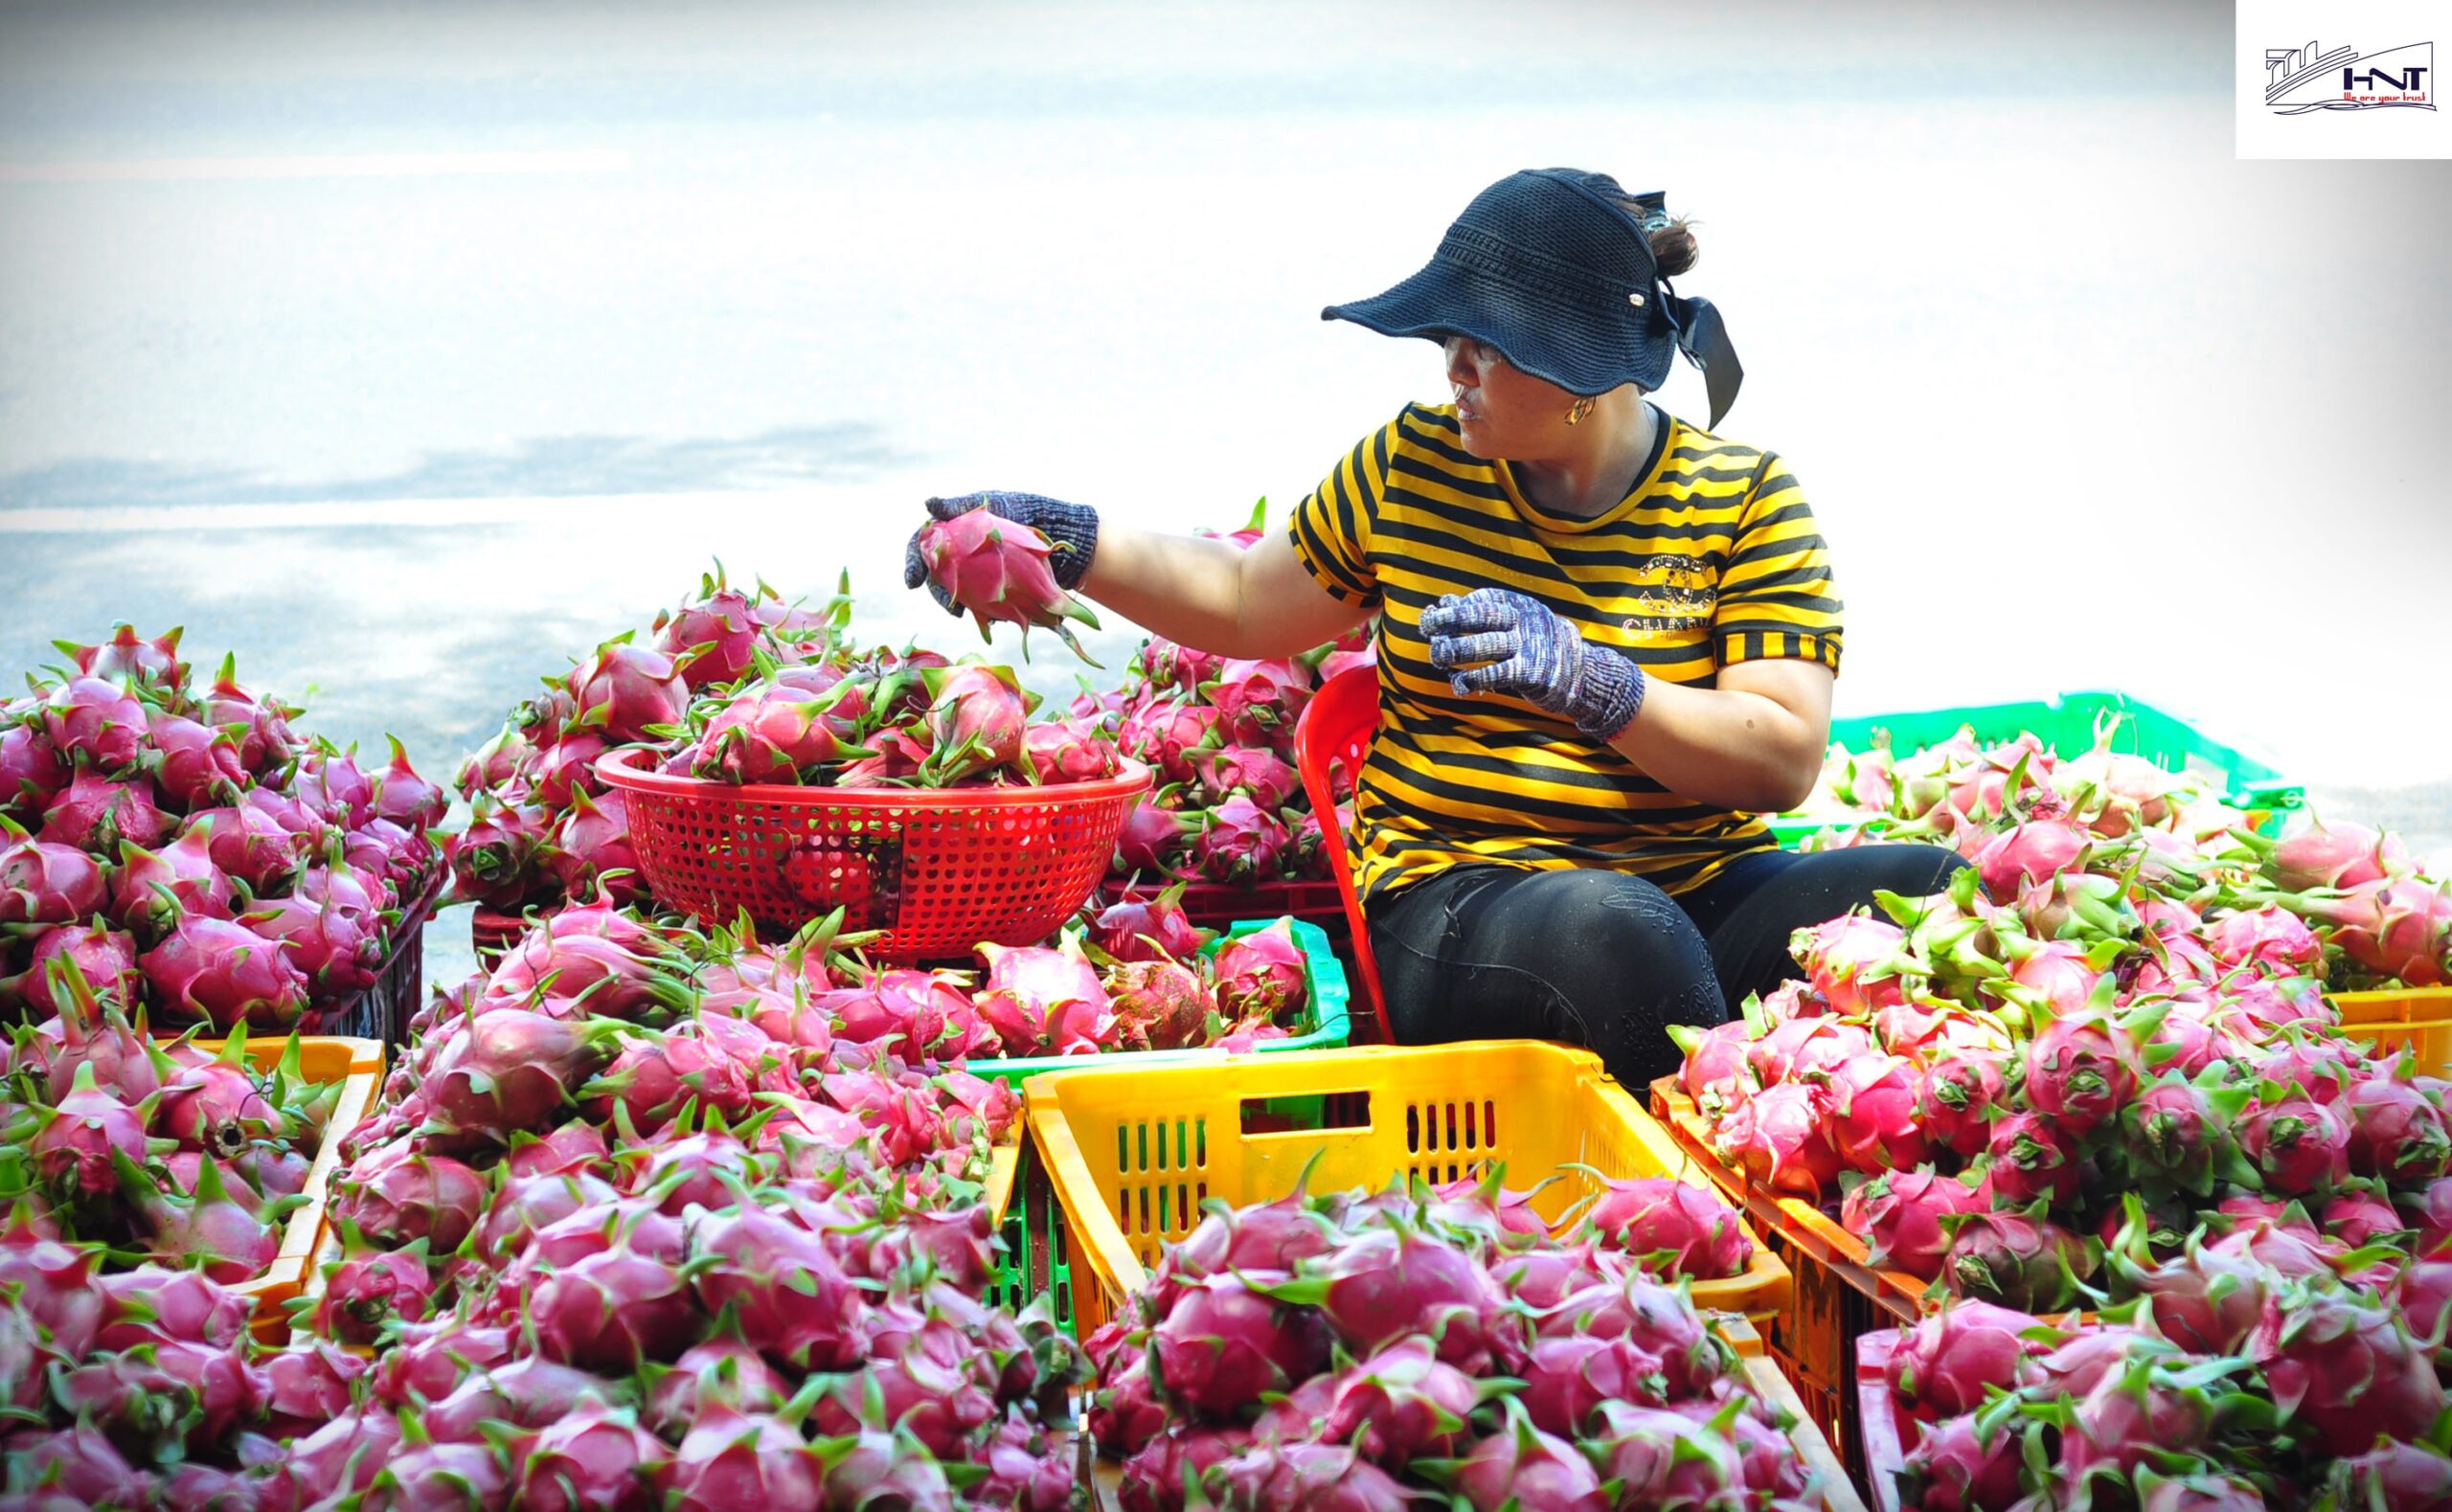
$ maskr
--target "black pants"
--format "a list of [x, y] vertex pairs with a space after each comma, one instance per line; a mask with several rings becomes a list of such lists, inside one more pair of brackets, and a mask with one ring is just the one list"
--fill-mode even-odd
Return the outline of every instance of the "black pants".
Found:
[[1595, 869], [1535, 871], [1494, 866], [1458, 866], [1373, 905], [1368, 918], [1395, 1039], [1411, 1044], [1514, 1037], [1561, 1040], [1588, 1047], [1630, 1089], [1675, 1070], [1682, 1059], [1665, 1026], [1720, 1024], [1749, 993], [1766, 993], [1799, 972], [1787, 953], [1792, 932], [1871, 904], [1877, 889], [1916, 897], [1940, 891], [1964, 863], [1945, 847], [1899, 843], [1805, 854], [1767, 849], [1740, 857], [1711, 881], [1675, 898], [1642, 878]]

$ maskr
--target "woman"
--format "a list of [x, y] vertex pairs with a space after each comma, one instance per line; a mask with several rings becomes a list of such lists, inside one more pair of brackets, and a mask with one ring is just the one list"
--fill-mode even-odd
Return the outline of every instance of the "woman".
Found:
[[[1715, 310], [1669, 287], [1694, 260], [1694, 237], [1655, 194], [1628, 195], [1608, 176], [1550, 169], [1514, 174], [1475, 197], [1424, 269], [1378, 297], [1323, 311], [1385, 334], [1440, 340], [1455, 403], [1407, 409], [1359, 445], [1295, 511], [1290, 529], [1251, 548], [1102, 525], [1093, 509], [1028, 494], [989, 493], [927, 503], [940, 518], [981, 507], [1037, 528], [1057, 543], [1057, 579], [1171, 640], [1232, 658], [1285, 656], [1372, 621], [1378, 649], [1380, 720], [1353, 804], [1357, 873], [1395, 1034], [1409, 1044], [1517, 1035], [1589, 1045], [1623, 1081], [1641, 1082], [1677, 1064], [1668, 1024], [1710, 1025], [1787, 976], [1791, 932], [1871, 902], [1875, 890], [1929, 893], [1958, 863], [1936, 846], [1868, 846], [1802, 857], [1778, 850], [1760, 818], [1804, 801], [1823, 760], [1841, 640], [1840, 605], [1805, 496], [1779, 459], [1670, 417], [1648, 400], [1679, 349], [1703, 368], [1716, 425], [1741, 376]], [[915, 551], [905, 572], [913, 587], [926, 580]]]

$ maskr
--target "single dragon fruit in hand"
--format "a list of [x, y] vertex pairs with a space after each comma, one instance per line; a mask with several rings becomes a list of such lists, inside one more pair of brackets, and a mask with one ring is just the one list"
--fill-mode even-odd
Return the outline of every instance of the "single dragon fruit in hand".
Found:
[[946, 520], [932, 520], [918, 534], [918, 551], [930, 577], [946, 592], [958, 608], [971, 614], [988, 639], [989, 622], [999, 621], [1055, 631], [1076, 654], [1087, 661], [1067, 621], [1077, 621], [1094, 630], [1101, 627], [1095, 615], [1056, 583], [1049, 559], [1055, 548], [1040, 531], [980, 507]]

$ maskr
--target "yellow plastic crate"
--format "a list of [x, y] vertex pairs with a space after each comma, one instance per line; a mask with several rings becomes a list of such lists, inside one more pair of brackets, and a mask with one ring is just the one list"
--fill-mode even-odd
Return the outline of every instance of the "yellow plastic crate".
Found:
[[2369, 1042], [2380, 1052], [2409, 1049], [2416, 1072], [2441, 1076], [2452, 1071], [2452, 987], [2406, 988], [2331, 994], [2331, 1000], [2341, 1012], [2343, 1033]]
[[[342, 1082], [342, 1092], [324, 1130], [303, 1191], [307, 1200], [285, 1220], [280, 1253], [262, 1274], [232, 1289], [254, 1299], [252, 1329], [260, 1342], [276, 1346], [286, 1341], [289, 1329], [288, 1302], [305, 1291], [322, 1243], [329, 1182], [338, 1162], [341, 1140], [370, 1112], [383, 1074], [383, 1049], [379, 1041], [354, 1038], [302, 1036], [299, 1040], [301, 1075], [316, 1084]], [[260, 1071], [270, 1071], [287, 1050], [286, 1038], [250, 1038], [245, 1049], [249, 1060]], [[199, 1049], [218, 1056], [226, 1042], [199, 1041]]]
[[[1532, 1041], [1495, 1041], [1420, 1048], [1381, 1046], [1247, 1058], [1231, 1063], [1056, 1072], [1032, 1081], [1026, 1090], [1031, 1136], [1062, 1207], [1076, 1327], [1086, 1338], [1145, 1280], [1162, 1247], [1187, 1235], [1212, 1195], [1238, 1207], [1286, 1196], [1313, 1160], [1312, 1189], [1380, 1188], [1398, 1176], [1443, 1184], [1504, 1163], [1510, 1185], [1529, 1186], [1577, 1162], [1617, 1178], [1682, 1174], [1687, 1163], [1671, 1139], [1584, 1050]], [[1769, 1320], [1788, 1303], [1788, 1271], [1749, 1230], [1757, 1244], [1750, 1268], [1738, 1277], [1691, 1283], [1696, 1306]], [[1535, 1208], [1553, 1221], [1599, 1187], [1593, 1177], [1568, 1170], [1540, 1192]]]

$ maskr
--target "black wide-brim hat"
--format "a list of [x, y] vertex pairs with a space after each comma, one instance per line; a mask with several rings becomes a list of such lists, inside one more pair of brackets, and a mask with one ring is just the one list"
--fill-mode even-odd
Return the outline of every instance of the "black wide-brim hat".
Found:
[[1519, 171], [1481, 192], [1449, 228], [1428, 264], [1387, 291], [1364, 300], [1325, 307], [1322, 319], [1351, 321], [1385, 335], [1441, 340], [1459, 335], [1489, 344], [1517, 368], [1579, 395], [1597, 395], [1631, 382], [1646, 392], [1661, 387], [1679, 350], [1703, 371], [1715, 427], [1735, 396], [1743, 374], [1717, 311], [1707, 300], [1678, 297], [1659, 273], [1644, 221], [1616, 202], [1627, 198], [1665, 224], [1665, 196], [1656, 192], [1629, 196], [1607, 175], [1552, 169]]

